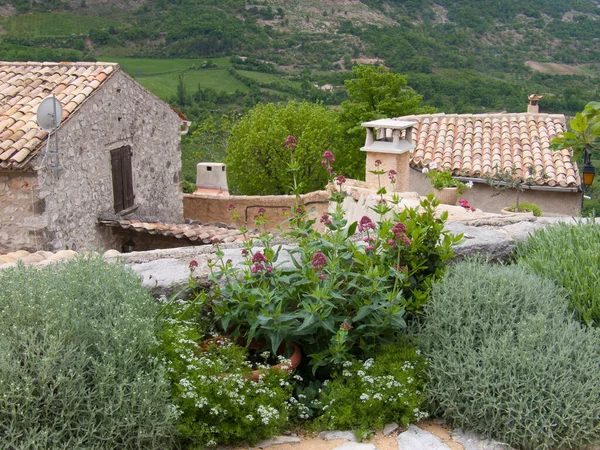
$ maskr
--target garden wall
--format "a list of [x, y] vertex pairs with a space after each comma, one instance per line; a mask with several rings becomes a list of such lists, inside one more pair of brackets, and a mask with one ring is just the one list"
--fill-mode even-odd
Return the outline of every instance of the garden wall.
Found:
[[[267, 221], [267, 228], [273, 230], [284, 223], [291, 208], [296, 206], [296, 198], [292, 195], [251, 196], [237, 195], [232, 196], [192, 194], [184, 194], [183, 202], [184, 216], [187, 219], [197, 220], [204, 223], [221, 223], [232, 224], [239, 227], [246, 224], [250, 229], [254, 227], [253, 220], [258, 213], [259, 209], [264, 208]], [[300, 196], [300, 204], [304, 205], [312, 218], [317, 218], [329, 210], [328, 191], [317, 191]], [[236, 220], [232, 219], [233, 212], [240, 217]], [[230, 210], [230, 205], [236, 206], [234, 210]]]

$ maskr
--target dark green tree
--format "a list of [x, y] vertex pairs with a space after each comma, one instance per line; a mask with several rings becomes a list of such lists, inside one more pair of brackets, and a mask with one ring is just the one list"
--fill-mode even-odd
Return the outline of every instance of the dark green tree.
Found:
[[365, 130], [360, 124], [364, 122], [382, 118], [391, 118], [405, 115], [435, 112], [435, 108], [421, 106], [422, 96], [418, 95], [408, 84], [406, 76], [392, 72], [382, 66], [364, 65], [359, 64], [351, 68], [355, 78], [346, 80], [345, 84], [348, 91], [349, 100], [343, 102], [340, 112], [340, 129], [342, 134], [339, 138], [340, 143], [336, 157], [338, 164], [337, 169], [346, 176], [358, 179], [365, 179], [365, 155], [360, 150], [365, 141]]

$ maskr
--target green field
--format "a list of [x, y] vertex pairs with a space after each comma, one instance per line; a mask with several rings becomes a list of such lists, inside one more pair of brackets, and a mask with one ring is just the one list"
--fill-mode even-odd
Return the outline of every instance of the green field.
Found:
[[[112, 58], [107, 56], [99, 58], [105, 61], [119, 63], [123, 71], [135, 78], [140, 84], [162, 99], [167, 100], [173, 97], [176, 93], [180, 74], [184, 75], [184, 80], [188, 93], [192, 94], [197, 90], [199, 85], [203, 87], [232, 93], [237, 90], [248, 91], [247, 87], [228, 73], [226, 68], [230, 66], [229, 58], [169, 59], [146, 59], [124, 58]], [[203, 63], [209, 60], [218, 66], [207, 69], [190, 69], [190, 67], [201, 67]]]
[[86, 34], [93, 29], [105, 29], [112, 25], [119, 25], [118, 22], [96, 17], [59, 13], [41, 13], [37, 14], [29, 14], [0, 19], [0, 25], [7, 36], [22, 37], [67, 37], [73, 34]]

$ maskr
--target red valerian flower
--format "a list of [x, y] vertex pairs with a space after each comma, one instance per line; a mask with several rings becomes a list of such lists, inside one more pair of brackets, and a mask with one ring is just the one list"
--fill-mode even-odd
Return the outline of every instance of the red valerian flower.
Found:
[[362, 232], [369, 229], [373, 229], [374, 230], [376, 228], [375, 223], [373, 223], [371, 219], [367, 216], [363, 216], [360, 220], [358, 227], [359, 232]]
[[335, 180], [336, 184], [340, 186], [346, 182], [346, 178], [342, 175], [338, 175]]
[[321, 252], [316, 252], [313, 257], [311, 263], [314, 269], [314, 270], [319, 271], [323, 269], [327, 262], [327, 259], [325, 255]]
[[254, 254], [252, 258], [252, 262], [255, 263], [266, 262], [267, 260], [263, 253], [259, 252], [254, 253]]
[[327, 275], [324, 273], [320, 273], [319, 272], [318, 277], [320, 280], [324, 280], [327, 279]]
[[195, 260], [191, 260], [189, 263], [189, 270], [193, 272], [198, 266], [198, 262]]
[[249, 253], [249, 252], [247, 249], [243, 249], [242, 252], [241, 252], [244, 257], [248, 255]]
[[331, 164], [335, 162], [334, 154], [330, 151], [325, 151], [322, 155], [323, 160]]
[[288, 136], [285, 142], [285, 148], [289, 150], [292, 149], [296, 148], [297, 144], [297, 140], [294, 136], [290, 135], [291, 136]]
[[382, 161], [378, 159], [376, 160], [375, 161], [375, 166], [378, 167], [382, 164]]
[[323, 214], [320, 219], [320, 223], [322, 223], [327, 226], [328, 225], [332, 224], [332, 222], [328, 214]]
[[393, 169], [390, 169], [388, 172], [388, 176], [391, 183], [395, 183], [397, 178], [396, 179], [397, 173], [397, 171]]
[[261, 263], [256, 263], [258, 264], [254, 264], [251, 268], [251, 272], [253, 273], [257, 273], [259, 271], [264, 269], [264, 265]]
[[227, 206], [228, 211], [234, 210], [237, 207], [232, 203], [228, 204], [228, 208]]

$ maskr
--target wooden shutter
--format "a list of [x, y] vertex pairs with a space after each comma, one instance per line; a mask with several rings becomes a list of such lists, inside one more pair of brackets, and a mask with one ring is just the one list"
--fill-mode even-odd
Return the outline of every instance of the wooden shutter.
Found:
[[111, 151], [112, 174], [114, 203], [115, 213], [119, 213], [125, 209], [130, 208], [134, 203], [132, 168], [132, 163], [131, 158], [132, 154], [130, 146], [125, 146]]

